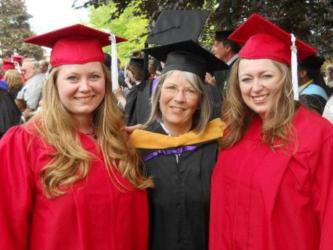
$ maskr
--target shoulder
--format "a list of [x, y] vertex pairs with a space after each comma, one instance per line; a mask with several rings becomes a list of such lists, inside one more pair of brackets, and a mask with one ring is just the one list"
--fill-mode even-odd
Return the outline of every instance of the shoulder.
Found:
[[326, 91], [320, 86], [314, 83], [313, 83], [309, 85], [302, 91], [301, 95], [317, 95], [327, 100], [328, 98]]
[[34, 81], [38, 81], [39, 82], [44, 80], [45, 79], [45, 75], [40, 73], [36, 74], [35, 76], [33, 76], [32, 80]]
[[318, 145], [322, 143], [327, 140], [333, 140], [333, 125], [327, 120], [315, 112], [310, 110], [303, 106], [300, 106], [298, 111], [296, 112], [295, 117], [293, 123], [295, 129], [298, 137], [300, 141], [298, 142], [302, 145]]
[[0, 149], [7, 146], [24, 147], [26, 147], [34, 141], [39, 140], [40, 140], [40, 138], [37, 134], [36, 130], [33, 123], [29, 122], [29, 123], [24, 124], [11, 127], [0, 140]]

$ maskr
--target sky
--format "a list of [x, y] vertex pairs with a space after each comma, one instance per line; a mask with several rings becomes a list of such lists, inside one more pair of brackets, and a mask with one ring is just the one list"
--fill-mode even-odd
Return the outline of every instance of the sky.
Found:
[[[29, 14], [33, 16], [29, 21], [31, 28], [31, 30], [37, 34], [41, 34], [60, 28], [70, 25], [80, 23], [88, 20], [88, 13], [87, 9], [82, 9], [76, 10], [71, 7], [74, 0], [25, 0], [26, 7]], [[84, 1], [78, 1], [79, 3]]]

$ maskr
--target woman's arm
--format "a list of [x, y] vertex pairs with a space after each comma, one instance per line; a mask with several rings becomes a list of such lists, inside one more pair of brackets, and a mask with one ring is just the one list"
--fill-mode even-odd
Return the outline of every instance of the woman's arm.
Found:
[[13, 250], [24, 250], [28, 249], [30, 223], [33, 204], [32, 195], [32, 176], [30, 166], [31, 162], [27, 156], [26, 149], [28, 146], [27, 135], [21, 127], [14, 127], [8, 131], [4, 137], [0, 141], [0, 249]]

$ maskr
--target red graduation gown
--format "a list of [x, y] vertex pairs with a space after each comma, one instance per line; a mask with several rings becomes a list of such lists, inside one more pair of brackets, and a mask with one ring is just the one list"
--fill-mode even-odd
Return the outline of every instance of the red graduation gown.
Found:
[[11, 128], [0, 142], [0, 249], [7, 250], [88, 250], [146, 250], [148, 234], [148, 209], [146, 192], [136, 189], [126, 180], [117, 173], [121, 183], [127, 187], [129, 191], [123, 191], [116, 187], [111, 180], [107, 171], [101, 154], [97, 152], [95, 143], [88, 136], [80, 135], [82, 146], [97, 157], [92, 161], [87, 178], [74, 184], [72, 188], [64, 195], [50, 200], [44, 195], [40, 175], [41, 170], [49, 160], [50, 147], [45, 145], [41, 139], [27, 132], [23, 126]]
[[242, 140], [232, 147], [228, 149], [221, 150], [212, 177], [211, 200], [210, 235], [210, 250], [333, 250], [333, 126], [316, 114], [300, 107], [295, 116], [293, 123], [297, 137], [297, 149], [293, 151], [280, 150], [272, 151], [267, 145], [261, 143], [261, 122], [259, 118], [254, 120]]

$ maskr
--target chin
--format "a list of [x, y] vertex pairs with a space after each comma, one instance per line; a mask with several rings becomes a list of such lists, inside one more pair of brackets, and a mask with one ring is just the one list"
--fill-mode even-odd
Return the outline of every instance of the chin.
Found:
[[267, 111], [267, 109], [259, 108], [252, 108], [251, 107], [252, 111], [261, 116], [265, 114]]
[[71, 113], [75, 115], [89, 115], [93, 114], [95, 110], [72, 110]]

